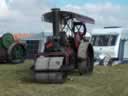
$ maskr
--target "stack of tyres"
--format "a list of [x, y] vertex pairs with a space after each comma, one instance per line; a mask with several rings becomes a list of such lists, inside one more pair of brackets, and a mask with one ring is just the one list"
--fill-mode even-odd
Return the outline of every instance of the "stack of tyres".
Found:
[[25, 57], [26, 53], [26, 49], [25, 44], [24, 44], [20, 42], [16, 41], [11, 33], [6, 33], [1, 37], [0, 38], [0, 62], [4, 62], [15, 63], [15, 64], [24, 62]]

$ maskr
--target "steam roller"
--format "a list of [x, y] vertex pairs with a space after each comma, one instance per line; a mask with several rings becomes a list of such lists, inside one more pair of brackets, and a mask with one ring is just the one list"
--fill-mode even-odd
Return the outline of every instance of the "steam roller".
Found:
[[94, 19], [93, 19], [89, 17], [85, 16], [75, 13], [67, 11], [62, 11], [58, 8], [53, 8], [51, 12], [46, 12], [48, 13], [43, 14], [42, 19], [44, 23], [44, 21], [52, 24], [53, 26], [53, 34], [52, 36], [48, 36], [46, 41], [42, 48], [44, 48], [44, 51], [38, 53], [34, 61], [34, 63], [32, 67], [33, 75], [33, 77], [36, 82], [51, 83], [63, 83], [66, 79], [69, 73], [75, 70], [77, 70], [78, 71], [80, 75], [89, 74], [93, 72], [94, 67], [94, 56], [93, 47], [91, 43], [86, 39], [85, 35], [87, 30], [86, 25], [86, 23], [94, 24]]

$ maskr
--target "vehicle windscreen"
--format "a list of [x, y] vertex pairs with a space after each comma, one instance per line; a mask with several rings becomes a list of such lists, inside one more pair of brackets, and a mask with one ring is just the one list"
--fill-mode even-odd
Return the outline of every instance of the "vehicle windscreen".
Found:
[[117, 36], [119, 35], [93, 35], [91, 41], [91, 42], [93, 45], [94, 46], [114, 46], [116, 44]]

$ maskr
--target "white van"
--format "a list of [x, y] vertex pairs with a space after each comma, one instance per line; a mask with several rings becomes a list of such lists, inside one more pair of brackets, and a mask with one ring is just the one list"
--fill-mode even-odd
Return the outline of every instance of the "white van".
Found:
[[128, 63], [128, 30], [127, 28], [115, 27], [106, 27], [102, 29], [94, 29], [92, 32], [92, 36], [91, 41], [94, 47], [95, 60], [95, 64], [107, 65], [116, 64], [121, 64]]

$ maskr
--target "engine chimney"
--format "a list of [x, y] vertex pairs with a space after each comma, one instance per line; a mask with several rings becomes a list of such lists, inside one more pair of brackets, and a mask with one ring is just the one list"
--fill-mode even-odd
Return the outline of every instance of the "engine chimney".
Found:
[[60, 23], [59, 25], [60, 21], [60, 12], [59, 14], [60, 10], [59, 8], [53, 8], [52, 11], [53, 17], [52, 15], [53, 23], [53, 34], [54, 36], [58, 35], [58, 34], [60, 30], [59, 27], [60, 29]]

